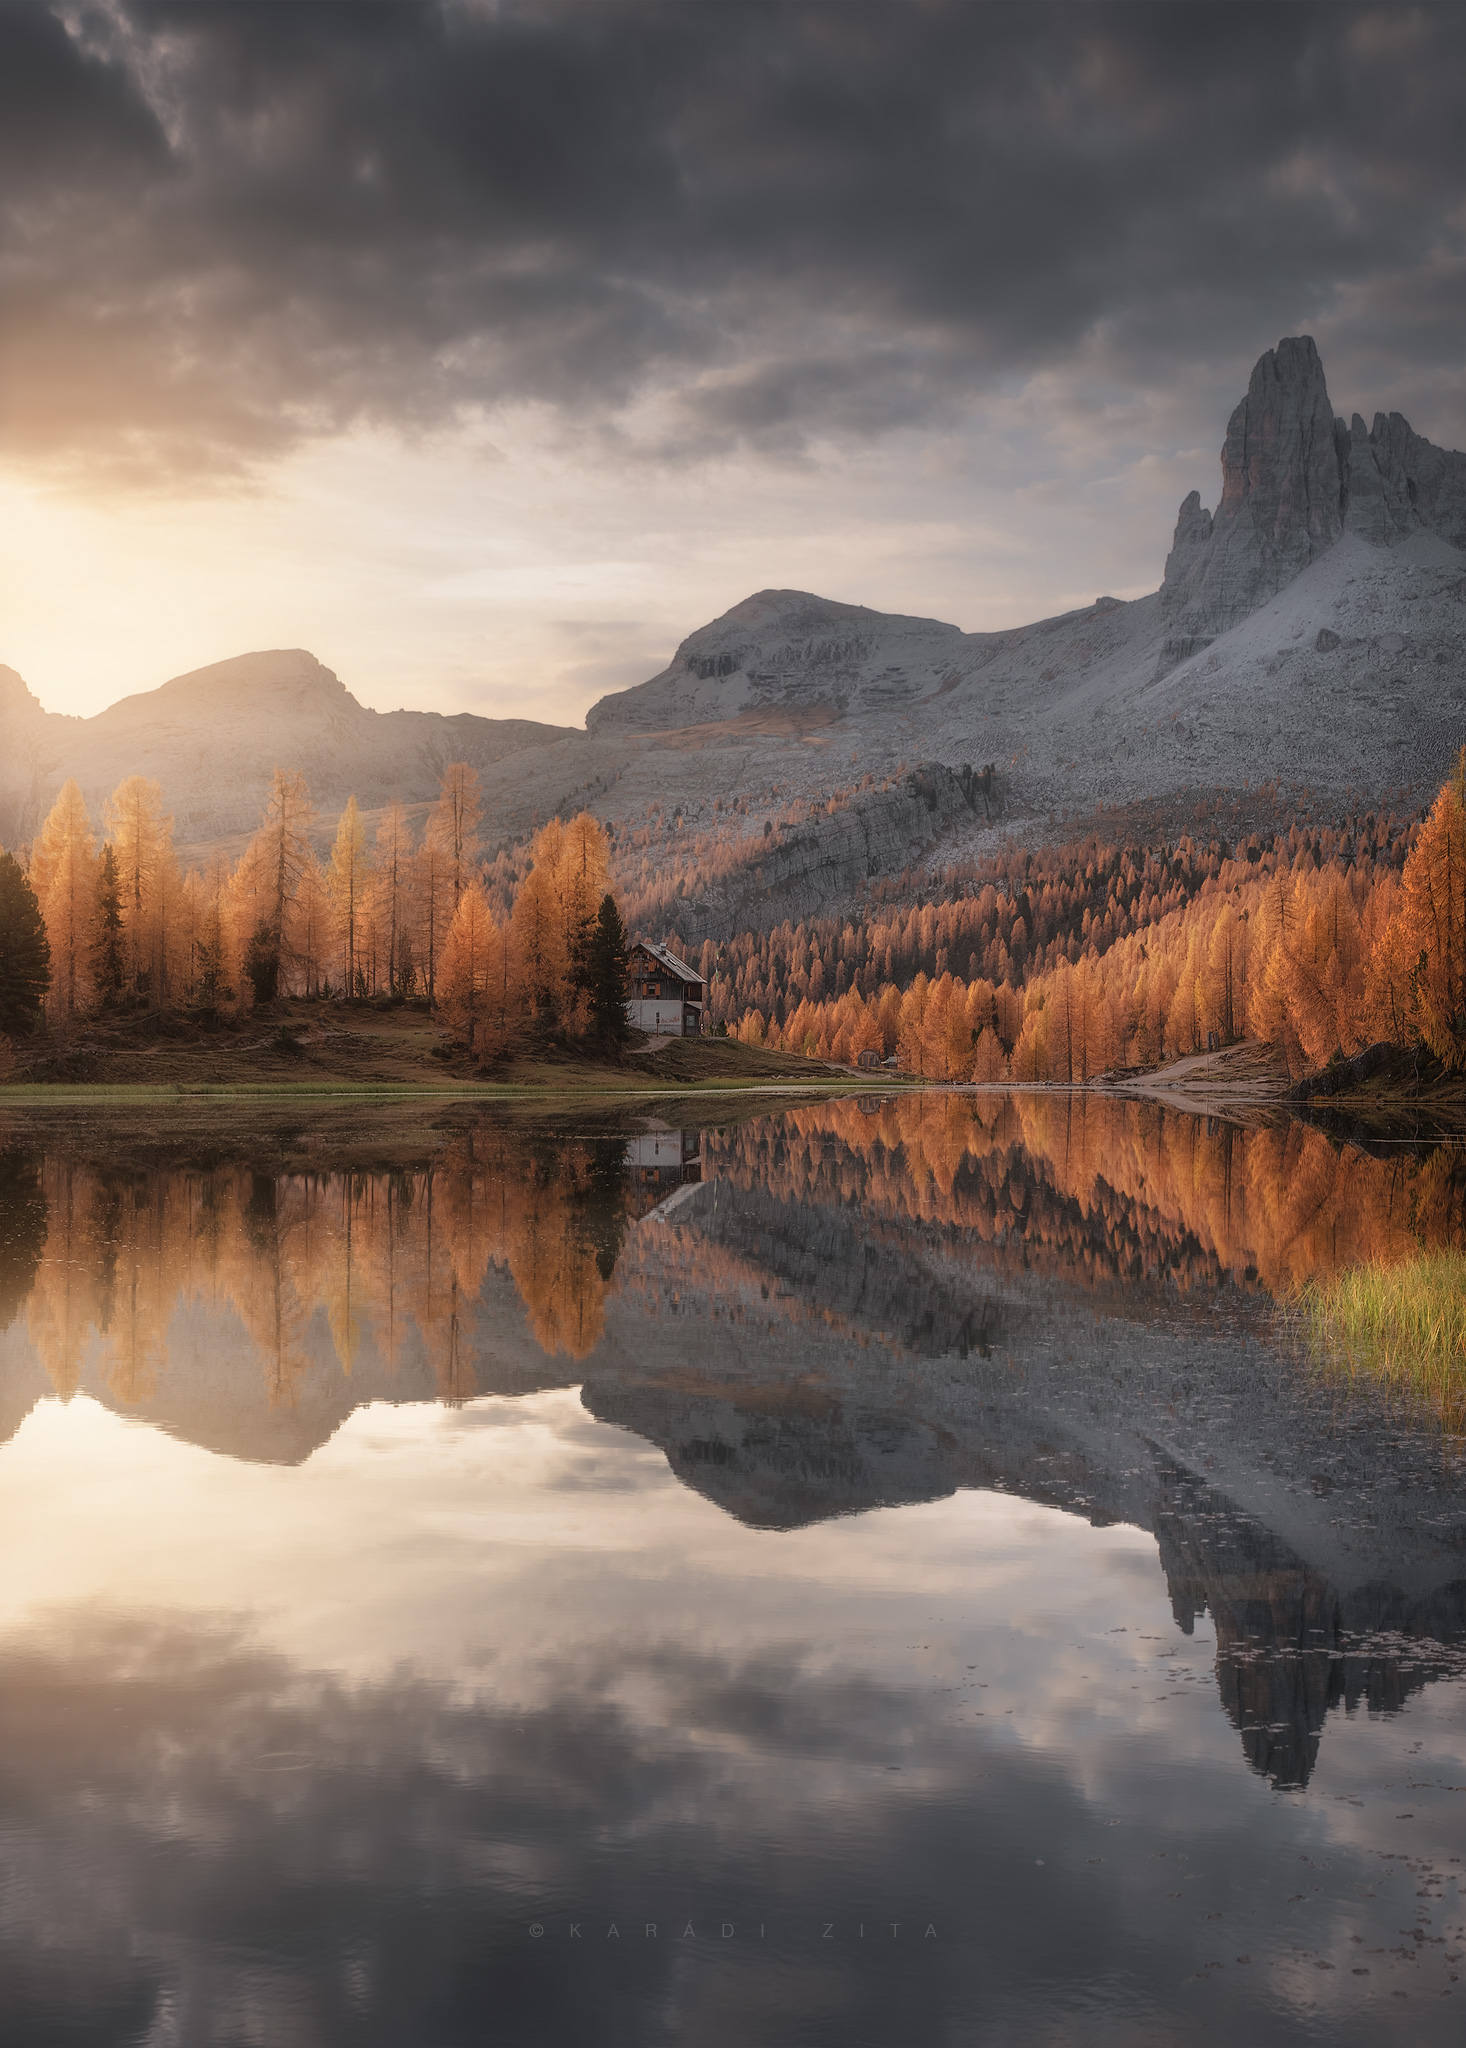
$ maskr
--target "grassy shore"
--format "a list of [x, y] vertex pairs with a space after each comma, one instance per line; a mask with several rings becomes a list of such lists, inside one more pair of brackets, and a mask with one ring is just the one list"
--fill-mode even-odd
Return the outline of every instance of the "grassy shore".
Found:
[[1451, 1250], [1425, 1254], [1400, 1265], [1357, 1267], [1331, 1280], [1308, 1283], [1299, 1303], [1311, 1350], [1327, 1369], [1353, 1380], [1368, 1379], [1436, 1411], [1445, 1425], [1456, 1431], [1466, 1425], [1466, 1252]]
[[0, 1102], [103, 1101], [140, 1104], [189, 1097], [235, 1100], [401, 1097], [506, 1100], [568, 1094], [626, 1094], [794, 1087], [821, 1089], [870, 1087], [872, 1078], [823, 1062], [721, 1038], [676, 1039], [635, 1045], [608, 1059], [542, 1034], [513, 1057], [486, 1067], [449, 1039], [425, 1008], [284, 1000], [235, 1023], [204, 1025], [145, 1017], [97, 1020], [72, 1035], [44, 1037], [16, 1047], [17, 1065], [0, 1091]]

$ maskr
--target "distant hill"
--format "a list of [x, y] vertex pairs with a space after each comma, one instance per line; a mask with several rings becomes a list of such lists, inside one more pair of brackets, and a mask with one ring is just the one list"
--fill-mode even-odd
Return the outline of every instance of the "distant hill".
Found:
[[666, 669], [642, 685], [603, 698], [587, 713], [587, 730], [602, 734], [724, 724], [732, 737], [815, 729], [821, 724], [904, 709], [939, 691], [963, 669], [974, 637], [937, 620], [888, 614], [791, 590], [763, 590], [684, 639]]
[[383, 713], [366, 708], [311, 653], [295, 648], [242, 655], [175, 678], [152, 691], [135, 694], [86, 719], [47, 714], [14, 671], [0, 667], [0, 844], [31, 837], [66, 778], [76, 777], [95, 819], [107, 795], [130, 772], [157, 777], [173, 813], [180, 846], [250, 830], [257, 822], [276, 764], [304, 771], [323, 814], [337, 813], [352, 791], [366, 809], [399, 797], [410, 804], [435, 797], [444, 764], [465, 759], [483, 772], [527, 749], [544, 748], [574, 737], [571, 729], [528, 721], [405, 710]]

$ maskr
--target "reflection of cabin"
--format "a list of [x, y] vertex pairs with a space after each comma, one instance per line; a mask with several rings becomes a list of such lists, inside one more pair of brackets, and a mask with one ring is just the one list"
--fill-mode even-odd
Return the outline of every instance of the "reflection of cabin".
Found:
[[629, 1184], [628, 1207], [634, 1218], [646, 1215], [681, 1186], [699, 1183], [702, 1177], [701, 1132], [693, 1130], [677, 1131], [657, 1126], [630, 1138], [624, 1156], [624, 1171]]
[[631, 1025], [652, 1034], [697, 1035], [702, 1031], [705, 993], [701, 976], [662, 946], [639, 940], [631, 947], [628, 955], [627, 1012]]

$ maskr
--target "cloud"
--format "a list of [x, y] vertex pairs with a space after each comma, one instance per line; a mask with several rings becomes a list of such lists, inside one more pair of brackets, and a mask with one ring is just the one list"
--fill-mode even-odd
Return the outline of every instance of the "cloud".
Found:
[[1345, 0], [1290, 5], [1058, 4], [979, 10], [956, 0], [851, 7], [848, 0], [550, 0], [521, 5], [458, 0], [132, 0], [0, 0], [0, 450], [15, 463], [146, 481], [236, 475], [296, 442], [366, 422], [413, 434], [474, 410], [542, 404], [601, 428], [653, 400], [657, 423], [644, 452], [675, 463], [744, 448], [789, 454], [813, 436], [858, 443], [916, 422], [938, 425], [997, 384], [1103, 342], [1117, 376], [1143, 382], [1182, 358], [1253, 355], [1281, 332], [1404, 291], [1409, 348], [1434, 363], [1455, 347], [1463, 308], [1457, 91], [1466, 38], [1460, 9], [1418, 7], [1399, 17]]

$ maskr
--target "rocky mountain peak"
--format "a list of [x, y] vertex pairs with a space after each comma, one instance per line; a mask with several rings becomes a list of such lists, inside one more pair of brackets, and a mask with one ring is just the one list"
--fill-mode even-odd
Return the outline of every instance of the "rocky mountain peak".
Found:
[[41, 706], [17, 671], [0, 663], [0, 718], [4, 719], [7, 731], [15, 721], [31, 722], [46, 717]]
[[1217, 512], [1209, 515], [1194, 491], [1182, 503], [1160, 595], [1169, 628], [1160, 663], [1164, 672], [1264, 605], [1349, 530], [1375, 545], [1391, 545], [1423, 530], [1466, 548], [1466, 456], [1436, 448], [1414, 432], [1399, 413], [1377, 414], [1370, 430], [1357, 412], [1349, 423], [1334, 417], [1318, 352], [1311, 336], [1287, 337], [1258, 360], [1246, 396], [1232, 413], [1221, 454], [1223, 485]]
[[102, 717], [123, 724], [141, 718], [152, 721], [159, 717], [281, 716], [360, 709], [338, 677], [306, 649], [266, 650], [237, 656], [176, 677], [154, 690], [119, 700]]
[[1194, 491], [1182, 505], [1162, 588], [1162, 606], [1176, 621], [1166, 652], [1179, 661], [1270, 599], [1338, 538], [1342, 528], [1340, 465], [1333, 411], [1313, 337], [1286, 337], [1254, 366], [1247, 394], [1231, 414], [1221, 453], [1223, 488], [1215, 516], [1205, 513]]

